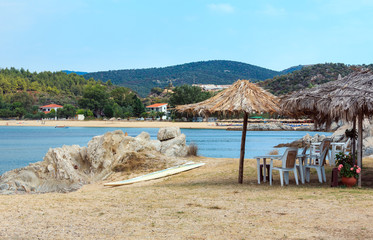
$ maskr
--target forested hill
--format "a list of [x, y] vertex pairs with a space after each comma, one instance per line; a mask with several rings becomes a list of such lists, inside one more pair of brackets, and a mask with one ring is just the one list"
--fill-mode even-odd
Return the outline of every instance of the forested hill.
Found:
[[[313, 65], [303, 66], [300, 70], [294, 71], [285, 75], [276, 76], [272, 78], [259, 83], [259, 85], [270, 91], [272, 93], [276, 95], [280, 95], [306, 88], [310, 88], [314, 86], [338, 79], [339, 73], [343, 77], [347, 75], [353, 71], [354, 66], [350, 66], [340, 63], [327, 63], [323, 64], [317, 64]], [[368, 65], [362, 66], [368, 68], [373, 69], [373, 64]]]
[[61, 71], [67, 74], [74, 73], [78, 75], [83, 75], [89, 73], [87, 72], [73, 71], [67, 70], [63, 70]]
[[240, 79], [249, 79], [253, 81], [260, 81], [274, 77], [283, 73], [244, 63], [240, 62], [220, 60], [215, 60], [213, 61], [206, 61], [196, 62], [173, 66], [160, 68], [137, 69], [129, 70], [120, 70], [89, 73], [84, 75], [85, 79], [93, 78], [96, 80], [101, 80], [105, 82], [110, 79], [113, 84], [127, 87], [139, 93], [143, 97], [147, 95], [153, 87], [163, 87], [168, 86], [171, 82], [175, 86], [186, 84], [230, 84]]

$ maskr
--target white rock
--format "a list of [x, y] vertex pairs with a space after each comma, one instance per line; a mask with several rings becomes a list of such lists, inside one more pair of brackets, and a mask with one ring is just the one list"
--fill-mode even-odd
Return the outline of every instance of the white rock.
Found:
[[188, 152], [188, 148], [186, 145], [186, 136], [183, 134], [182, 134], [177, 137], [170, 140], [161, 142], [161, 153], [165, 154], [167, 156], [174, 157], [172, 156], [180, 157], [184, 157], [186, 156]]
[[172, 139], [177, 137], [181, 135], [181, 132], [179, 127], [163, 127], [165, 128], [160, 128], [157, 135], [157, 139], [161, 141], [164, 141]]

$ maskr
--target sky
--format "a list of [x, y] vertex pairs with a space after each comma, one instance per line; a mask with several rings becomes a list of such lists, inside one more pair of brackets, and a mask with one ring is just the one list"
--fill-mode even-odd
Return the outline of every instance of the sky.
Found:
[[373, 0], [214, 0], [33, 0], [0, 0], [0, 68], [24, 68], [33, 72], [69, 70], [91, 72], [113, 70], [171, 66], [191, 62], [213, 60], [229, 60], [242, 62], [278, 71], [292, 66], [322, 63], [369, 64], [373, 63]]

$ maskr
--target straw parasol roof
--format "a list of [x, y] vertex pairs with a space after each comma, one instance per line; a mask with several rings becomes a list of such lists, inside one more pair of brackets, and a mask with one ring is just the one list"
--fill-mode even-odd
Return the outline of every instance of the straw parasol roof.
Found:
[[355, 116], [356, 117], [361, 110], [365, 116], [369, 116], [373, 114], [373, 73], [367, 70], [363, 70], [358, 72], [354, 72], [344, 78], [326, 83], [313, 88], [291, 93], [281, 98], [281, 107], [285, 110], [291, 112], [293, 116], [314, 115], [317, 111], [319, 123], [325, 122], [328, 120], [334, 120], [343, 119], [351, 122]]
[[278, 104], [278, 99], [270, 93], [247, 80], [239, 80], [230, 87], [211, 98], [199, 103], [177, 106], [176, 109], [180, 112], [202, 115], [207, 115], [215, 113], [226, 115], [237, 115], [244, 112], [248, 113], [257, 112], [257, 113], [266, 112], [272, 113], [280, 111]]
[[[360, 72], [355, 72], [349, 75], [342, 79], [335, 82], [335, 89], [322, 98], [318, 102], [318, 108], [321, 113], [330, 115], [330, 118], [335, 119], [342, 118], [351, 121], [360, 113], [367, 117], [373, 115], [373, 73], [369, 71], [364, 71]], [[321, 106], [325, 106], [330, 101], [329, 111]]]
[[238, 115], [242, 113], [244, 114], [244, 118], [241, 143], [241, 147], [239, 169], [239, 175], [238, 182], [243, 183], [243, 171], [245, 148], [246, 135], [248, 118], [248, 114], [254, 112], [260, 113], [263, 112], [270, 112], [268, 113], [280, 112], [278, 105], [278, 99], [271, 94], [255, 84], [251, 83], [247, 80], [239, 80], [233, 84], [233, 85], [211, 98], [199, 103], [177, 106], [176, 109], [181, 112], [201, 115], [207, 115], [215, 113], [225, 115]]
[[[354, 129], [355, 127], [356, 117], [358, 117], [358, 165], [361, 166], [362, 158], [362, 122], [364, 117], [369, 117], [373, 115], [373, 73], [368, 70], [360, 70], [354, 72], [343, 78], [335, 81], [326, 83], [314, 88], [301, 91], [287, 95], [281, 99], [281, 104], [284, 109], [291, 112], [295, 115], [314, 115], [319, 122], [329, 122], [341, 119], [354, 122]], [[361, 173], [359, 179], [359, 186], [361, 186]]]

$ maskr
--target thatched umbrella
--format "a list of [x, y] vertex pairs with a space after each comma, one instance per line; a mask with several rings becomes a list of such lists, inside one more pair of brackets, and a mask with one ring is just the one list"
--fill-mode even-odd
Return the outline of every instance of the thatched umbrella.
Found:
[[[304, 113], [307, 115], [319, 115], [318, 120], [321, 122], [330, 122], [333, 120], [343, 119], [347, 121], [353, 121], [355, 129], [356, 115], [358, 118], [358, 160], [357, 165], [361, 167], [362, 163], [362, 123], [364, 117], [368, 117], [373, 115], [373, 73], [368, 70], [360, 70], [360, 71], [352, 73], [341, 79], [324, 84], [312, 89], [303, 90], [291, 95], [291, 94], [284, 97], [281, 101], [282, 107], [289, 111], [293, 111], [297, 115]], [[358, 186], [361, 187], [361, 173], [359, 176]]]
[[248, 114], [255, 112], [259, 113], [266, 112], [271, 113], [280, 112], [278, 105], [278, 99], [268, 92], [256, 85], [246, 80], [239, 80], [233, 84], [233, 85], [211, 98], [199, 103], [177, 106], [176, 109], [181, 112], [202, 115], [218, 114], [225, 115], [237, 115], [244, 114], [243, 130], [242, 133], [240, 158], [238, 183], [243, 183], [243, 171], [245, 148]]

